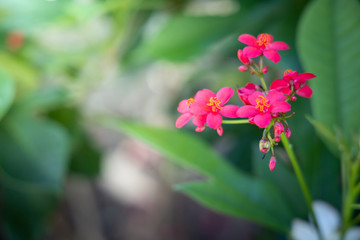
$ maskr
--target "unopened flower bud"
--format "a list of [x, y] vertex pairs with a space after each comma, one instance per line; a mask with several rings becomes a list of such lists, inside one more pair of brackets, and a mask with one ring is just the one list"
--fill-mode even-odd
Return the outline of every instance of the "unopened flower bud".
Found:
[[249, 74], [253, 75], [256, 73], [252, 72]]
[[285, 130], [285, 136], [288, 138], [290, 138], [291, 134], [291, 131], [289, 127], [288, 126]]
[[223, 129], [221, 125], [218, 129], [217, 127], [217, 132], [219, 136], [222, 136], [223, 132]]
[[264, 72], [264, 74], [268, 72], [268, 66], [267, 65], [263, 67], [262, 72], [263, 74]]
[[292, 96], [291, 98], [290, 96], [290, 101], [296, 101], [297, 99], [297, 97], [296, 96]]
[[269, 139], [267, 138], [262, 138], [259, 143], [259, 149], [262, 153], [266, 153], [270, 150], [270, 146], [271, 144]]
[[272, 113], [271, 116], [273, 118], [278, 118], [279, 116], [279, 114], [277, 113]]
[[275, 135], [274, 139], [276, 142], [280, 142], [280, 137], [281, 133], [285, 132], [284, 131], [284, 127], [283, 124], [277, 121], [275, 121], [274, 126], [274, 137]]
[[238, 71], [239, 70], [243, 72], [247, 71], [248, 69], [248, 67], [244, 65], [242, 65], [238, 67]]
[[272, 172], [275, 168], [276, 166], [276, 160], [275, 156], [272, 156], [270, 159], [269, 164], [269, 168]]
[[201, 132], [204, 131], [206, 127], [204, 126], [202, 127], [198, 127], [194, 130], [197, 132]]

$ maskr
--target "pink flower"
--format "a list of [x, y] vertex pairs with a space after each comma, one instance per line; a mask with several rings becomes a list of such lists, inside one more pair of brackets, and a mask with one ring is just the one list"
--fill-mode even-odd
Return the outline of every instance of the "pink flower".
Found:
[[244, 65], [239, 66], [238, 69], [243, 72], [248, 70], [248, 65], [251, 65], [252, 64], [252, 60], [250, 59], [246, 56], [245, 56], [243, 51], [239, 49], [237, 54], [238, 58]]
[[275, 89], [281, 91], [287, 95], [291, 95], [292, 94], [292, 90], [291, 89], [298, 95], [304, 97], [310, 98], [312, 94], [312, 90], [307, 84], [306, 86], [306, 81], [308, 80], [316, 77], [314, 74], [310, 73], [306, 73], [298, 74], [298, 71], [293, 71], [289, 69], [284, 72], [284, 75], [282, 79], [278, 79], [273, 82], [270, 87], [270, 89]]
[[223, 131], [221, 126], [222, 122], [223, 116], [231, 118], [237, 118], [237, 111], [240, 107], [233, 105], [228, 105], [224, 106], [233, 95], [234, 91], [229, 87], [225, 87], [221, 89], [215, 94], [211, 90], [205, 89], [198, 91], [195, 97], [194, 101], [190, 106], [190, 113], [196, 116], [205, 116], [198, 119], [199, 120], [198, 124], [201, 125], [207, 124], [211, 129], [216, 129], [219, 135], [221, 136]]
[[286, 43], [278, 41], [279, 42], [273, 42], [273, 36], [269, 34], [265, 33], [264, 33], [257, 35], [257, 38], [249, 34], [243, 34], [239, 36], [238, 40], [243, 43], [249, 45], [243, 49], [243, 53], [249, 58], [254, 58], [258, 56], [263, 55], [275, 63], [279, 62], [281, 58], [278, 52], [277, 51], [281, 50], [285, 50], [289, 49], [289, 47]]
[[252, 105], [241, 106], [237, 112], [238, 117], [243, 118], [248, 117], [252, 121], [260, 128], [264, 128], [268, 126], [271, 121], [271, 113], [281, 113], [289, 111], [291, 109], [291, 105], [285, 101], [286, 97], [282, 92], [276, 91], [270, 91], [265, 97], [263, 93], [256, 91], [248, 97], [249, 103]]
[[179, 128], [183, 127], [185, 124], [189, 122], [192, 117], [193, 117], [193, 123], [196, 127], [197, 125], [196, 131], [199, 132], [203, 131], [205, 128], [205, 124], [204, 119], [206, 119], [206, 115], [195, 115], [190, 112], [190, 106], [195, 102], [195, 98], [188, 98], [190, 99], [185, 99], [180, 102], [177, 109], [179, 113], [184, 113], [178, 117], [176, 121], [176, 127]]
[[237, 92], [242, 102], [246, 105], [251, 105], [249, 101], [248, 102], [248, 97], [253, 93], [260, 90], [261, 89], [259, 85], [256, 85], [252, 83], [247, 83], [245, 86], [245, 87], [238, 89]]

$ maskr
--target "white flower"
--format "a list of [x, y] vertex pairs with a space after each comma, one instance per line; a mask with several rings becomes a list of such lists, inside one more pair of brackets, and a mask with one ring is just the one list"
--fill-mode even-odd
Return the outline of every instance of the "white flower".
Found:
[[[324, 202], [320, 201], [314, 201], [313, 204], [314, 213], [318, 223], [320, 231], [323, 237], [323, 240], [340, 240], [340, 234], [341, 218], [339, 212], [334, 208], [330, 205]], [[302, 220], [296, 219], [292, 222], [291, 235], [292, 239], [297, 240], [319, 240], [316, 230], [313, 224]], [[347, 230], [344, 237], [344, 240], [360, 240], [360, 227], [352, 227]]]

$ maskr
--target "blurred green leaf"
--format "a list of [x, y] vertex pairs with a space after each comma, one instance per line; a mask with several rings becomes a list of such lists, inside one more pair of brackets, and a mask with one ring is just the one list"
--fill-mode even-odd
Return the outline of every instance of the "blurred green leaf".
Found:
[[[159, 150], [164, 154], [177, 163], [194, 169], [208, 177], [209, 177], [210, 183], [199, 183], [187, 185], [182, 185], [180, 188], [208, 206], [225, 213], [229, 213], [235, 206], [223, 209], [220, 207], [227, 204], [227, 202], [242, 204], [245, 208], [239, 208], [232, 215], [239, 216], [257, 221], [281, 231], [287, 231], [289, 227], [293, 214], [291, 210], [282, 197], [276, 186], [258, 179], [254, 179], [241, 172], [236, 170], [206, 144], [192, 135], [176, 130], [164, 129], [146, 126], [141, 124], [132, 123], [120, 120], [109, 120], [103, 122], [107, 126], [124, 131], [129, 134], [142, 140]], [[224, 198], [220, 197], [225, 193], [228, 194]], [[219, 196], [213, 196], [217, 193]]]
[[[135, 59], [140, 62], [156, 59], [164, 59], [172, 61], [185, 61], [189, 60], [193, 57], [211, 50], [214, 45], [232, 34], [234, 39], [233, 43], [236, 43], [237, 35], [243, 33], [248, 32], [252, 33], [257, 32], [267, 23], [281, 12], [285, 10], [284, 2], [280, 1], [274, 1], [257, 4], [234, 14], [225, 16], [200, 16], [176, 15], [170, 18], [162, 27], [159, 32], [153, 34], [142, 41], [138, 48], [134, 50], [133, 56], [129, 57]], [[234, 56], [237, 56], [235, 51]]]
[[87, 132], [84, 126], [84, 120], [78, 108], [72, 107], [66, 107], [62, 106], [52, 110], [47, 113], [48, 117], [62, 125], [67, 131], [70, 136], [71, 156], [70, 155], [69, 173], [73, 173], [82, 175], [88, 177], [94, 177], [99, 173], [101, 160], [100, 153], [98, 149]]
[[358, 85], [360, 77], [360, 61], [357, 59], [360, 54], [360, 5], [358, 1], [354, 0], [317, 0], [310, 5], [304, 14], [300, 23], [298, 35], [298, 48], [301, 59], [306, 71], [311, 72], [318, 76], [314, 79], [309, 81], [314, 91], [312, 99], [312, 107], [315, 120], [330, 129], [332, 129], [336, 126], [341, 128], [347, 137], [351, 137], [351, 133], [360, 129], [360, 97]]
[[0, 1], [0, 11], [4, 12], [2, 22], [3, 26], [9, 30], [16, 29], [26, 32], [33, 30], [34, 28], [38, 28], [42, 25], [49, 23], [53, 20], [61, 16], [63, 12], [64, 7], [71, 1], [67, 0], [63, 0], [49, 1], [46, 0], [34, 1], [10, 0]]
[[29, 63], [25, 62], [14, 56], [6, 52], [0, 51], [0, 64], [2, 67], [4, 72], [9, 75], [12, 76], [17, 83], [17, 89], [20, 93], [24, 92], [28, 92], [30, 90], [34, 89], [35, 86], [37, 86], [38, 77], [37, 73], [34, 68], [31, 67]]
[[15, 93], [15, 84], [11, 78], [3, 72], [0, 69], [0, 119], [2, 118], [11, 105], [13, 101]]
[[34, 110], [39, 111], [43, 111], [51, 109], [65, 102], [68, 98], [68, 92], [63, 88], [51, 88], [49, 89], [38, 89], [22, 97], [16, 105], [15, 107], [22, 110], [26, 111], [28, 110], [32, 111]]
[[38, 119], [30, 115], [26, 112], [11, 111], [4, 120], [0, 130], [0, 177], [1, 191], [4, 220], [4, 229], [7, 239], [42, 239], [45, 228], [45, 221], [50, 215], [60, 194], [66, 171], [69, 151], [68, 136], [62, 127], [50, 121]]
[[[236, 217], [244, 218], [255, 221], [259, 223], [280, 231], [287, 232], [289, 229], [289, 224], [291, 219], [287, 219], [279, 216], [279, 214], [276, 215], [271, 211], [258, 204], [258, 198], [265, 197], [261, 195], [253, 194], [250, 193], [257, 191], [253, 188], [263, 188], [258, 184], [253, 184], [247, 188], [248, 193], [239, 194], [237, 190], [225, 185], [215, 182], [192, 182], [178, 185], [174, 188], [189, 195], [201, 203], [208, 207], [225, 214]], [[267, 200], [263, 199], [264, 203]]]

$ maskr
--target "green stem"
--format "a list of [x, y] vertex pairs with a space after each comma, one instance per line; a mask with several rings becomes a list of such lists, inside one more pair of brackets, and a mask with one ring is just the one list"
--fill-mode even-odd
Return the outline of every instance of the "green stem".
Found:
[[258, 75], [261, 81], [261, 83], [265, 91], [266, 90], [267, 92], [268, 89], [264, 79], [263, 74], [260, 74]]
[[223, 120], [222, 123], [225, 124], [247, 124], [249, 123], [248, 119], [239, 119], [237, 120]]
[[313, 209], [312, 204], [312, 200], [309, 189], [305, 181], [304, 177], [297, 160], [292, 147], [287, 137], [283, 134], [281, 134], [281, 140], [286, 151], [290, 159], [291, 163], [293, 166], [296, 176], [298, 180], [304, 196], [306, 201], [307, 206], [316, 229], [321, 240], [322, 238], [316, 218]]

